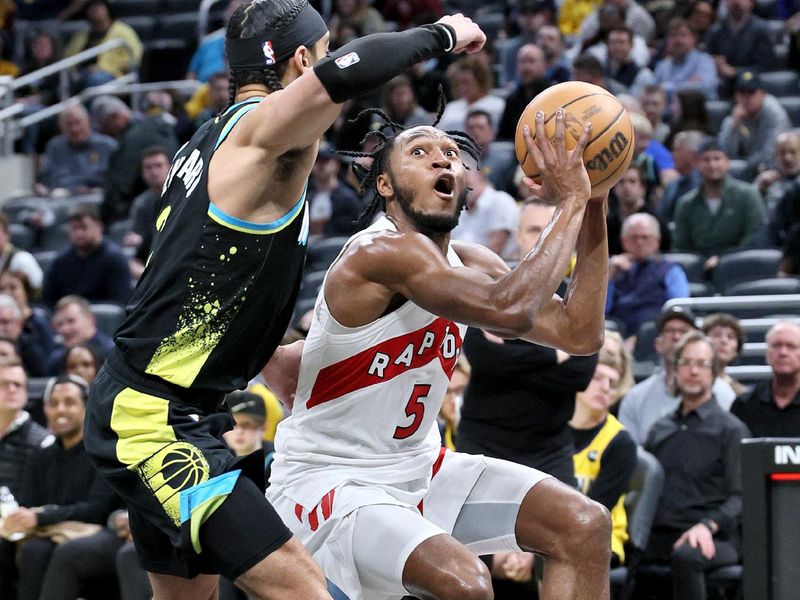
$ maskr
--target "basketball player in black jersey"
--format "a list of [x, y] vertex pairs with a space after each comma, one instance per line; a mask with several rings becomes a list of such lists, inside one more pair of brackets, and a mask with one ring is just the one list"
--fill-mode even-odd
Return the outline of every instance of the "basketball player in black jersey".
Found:
[[231, 71], [231, 107], [205, 124], [175, 156], [157, 210], [157, 233], [147, 265], [115, 338], [116, 346], [96, 380], [87, 411], [85, 446], [99, 471], [128, 504], [132, 532], [142, 565], [149, 572], [156, 600], [217, 598], [217, 573], [228, 577], [255, 599], [328, 599], [323, 575], [263, 497], [263, 456], [236, 458], [226, 448], [221, 435], [233, 424], [223, 396], [245, 385], [263, 368], [268, 381], [280, 368], [280, 351], [273, 356], [289, 321], [300, 281], [309, 226], [304, 191], [322, 133], [336, 120], [343, 102], [381, 85], [415, 63], [448, 52], [478, 51], [486, 38], [472, 21], [459, 15], [401, 33], [379, 34], [359, 39], [328, 55], [328, 31], [320, 15], [304, 0], [259, 0], [243, 5], [233, 14], [227, 27], [226, 52]]

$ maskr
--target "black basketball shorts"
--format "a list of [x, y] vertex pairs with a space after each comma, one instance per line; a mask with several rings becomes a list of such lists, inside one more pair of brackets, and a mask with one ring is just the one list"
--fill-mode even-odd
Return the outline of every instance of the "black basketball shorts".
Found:
[[286, 542], [292, 535], [264, 496], [264, 461], [262, 452], [238, 459], [224, 444], [222, 434], [233, 426], [230, 411], [221, 399], [189, 404], [161, 389], [156, 392], [127, 371], [123, 376], [107, 363], [99, 373], [90, 391], [86, 414], [84, 440], [86, 450], [101, 476], [125, 501], [128, 507], [132, 533], [142, 567], [147, 571], [191, 578], [200, 573], [221, 574], [233, 580]]

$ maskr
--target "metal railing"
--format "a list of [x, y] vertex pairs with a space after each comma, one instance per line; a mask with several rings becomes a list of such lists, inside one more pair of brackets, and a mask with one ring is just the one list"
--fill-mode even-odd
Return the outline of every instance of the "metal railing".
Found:
[[[0, 77], [0, 154], [7, 155], [13, 151], [14, 141], [21, 136], [24, 128], [42, 121], [58, 113], [70, 102], [85, 97], [81, 94], [70, 96], [70, 73], [71, 69], [94, 59], [103, 53], [121, 48], [125, 49], [132, 60], [134, 56], [133, 49], [124, 39], [113, 39], [17, 78]], [[44, 108], [21, 118], [17, 118], [25, 111], [25, 105], [16, 102], [15, 91], [54, 75], [59, 75], [59, 102], [52, 106]], [[104, 93], [116, 92], [120, 86], [135, 82], [137, 69], [133, 68], [132, 73], [116, 78], [108, 83], [98, 87]], [[88, 91], [96, 88], [87, 88]]]

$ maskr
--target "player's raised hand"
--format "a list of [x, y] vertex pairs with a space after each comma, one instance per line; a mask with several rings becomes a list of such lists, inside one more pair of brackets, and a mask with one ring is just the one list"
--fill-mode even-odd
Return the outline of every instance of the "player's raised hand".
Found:
[[555, 128], [552, 137], [547, 136], [543, 111], [537, 112], [535, 119], [535, 140], [527, 124], [523, 128], [523, 134], [527, 150], [541, 170], [541, 184], [537, 183], [527, 176], [524, 180], [533, 194], [543, 198], [551, 198], [560, 203], [569, 197], [583, 207], [591, 196], [591, 185], [588, 173], [584, 164], [583, 153], [588, 142], [591, 130], [591, 122], [585, 125], [573, 150], [567, 151], [565, 143], [565, 111], [560, 107], [555, 114]]
[[465, 52], [469, 54], [476, 52], [482, 49], [486, 41], [486, 37], [478, 25], [469, 18], [460, 13], [453, 15], [447, 15], [438, 20], [437, 23], [445, 24], [453, 28], [456, 34], [456, 41], [452, 52], [457, 53]]

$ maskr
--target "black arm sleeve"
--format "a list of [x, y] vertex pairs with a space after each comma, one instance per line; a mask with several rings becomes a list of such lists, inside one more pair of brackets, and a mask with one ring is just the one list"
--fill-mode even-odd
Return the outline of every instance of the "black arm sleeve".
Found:
[[315, 73], [334, 102], [342, 103], [349, 99], [363, 95], [380, 86], [416, 63], [441, 55], [453, 49], [456, 40], [455, 32], [451, 26], [439, 24], [421, 26], [403, 32], [374, 34], [350, 42], [317, 63], [314, 68]]
[[618, 433], [610, 443], [603, 454], [600, 470], [597, 478], [588, 492], [589, 497], [611, 510], [626, 490], [637, 463], [637, 455], [636, 444], [628, 433], [623, 430]]

